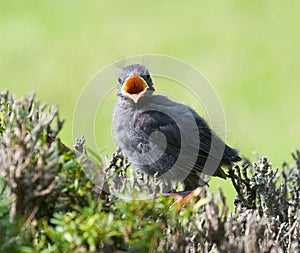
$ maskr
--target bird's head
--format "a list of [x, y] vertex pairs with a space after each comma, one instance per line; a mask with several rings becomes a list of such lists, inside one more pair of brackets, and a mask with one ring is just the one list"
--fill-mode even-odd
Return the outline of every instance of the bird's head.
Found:
[[151, 95], [154, 90], [152, 80], [149, 73], [148, 69], [144, 66], [139, 64], [129, 65], [124, 67], [119, 71], [118, 82], [118, 87], [119, 89], [117, 95], [123, 98], [128, 99], [132, 99], [136, 104], [140, 98], [146, 95]]

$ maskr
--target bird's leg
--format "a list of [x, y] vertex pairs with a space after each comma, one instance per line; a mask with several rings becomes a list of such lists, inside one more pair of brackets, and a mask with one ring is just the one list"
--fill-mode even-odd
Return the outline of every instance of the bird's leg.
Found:
[[169, 197], [173, 197], [175, 201], [175, 203], [178, 207], [179, 208], [188, 203], [194, 198], [200, 195], [201, 192], [207, 190], [207, 186], [205, 184], [204, 186], [200, 186], [193, 190], [177, 192], [175, 193], [163, 193], [163, 196]]

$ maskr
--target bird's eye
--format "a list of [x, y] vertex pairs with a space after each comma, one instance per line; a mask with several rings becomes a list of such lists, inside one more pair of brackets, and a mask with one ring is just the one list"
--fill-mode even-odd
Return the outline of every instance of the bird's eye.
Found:
[[122, 81], [121, 78], [118, 78], [118, 81], [121, 85]]

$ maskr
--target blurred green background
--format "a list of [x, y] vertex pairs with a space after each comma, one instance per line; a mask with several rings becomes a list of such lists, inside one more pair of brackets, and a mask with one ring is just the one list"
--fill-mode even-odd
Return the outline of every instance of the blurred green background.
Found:
[[[39, 100], [59, 105], [61, 114], [67, 121], [60, 136], [69, 147], [73, 145], [72, 128], [73, 111], [81, 91], [92, 76], [107, 65], [126, 57], [144, 54], [161, 54], [179, 58], [194, 66], [209, 79], [221, 101], [225, 113], [227, 126], [226, 141], [231, 145], [240, 149], [243, 155], [253, 160], [253, 152], [268, 156], [275, 166], [281, 167], [282, 161], [290, 158], [290, 153], [294, 147], [299, 147], [299, 139], [300, 119], [299, 114], [300, 46], [300, 1], [214, 1], [157, 1], [66, 1], [0, 1], [0, 90], [7, 89], [20, 97], [34, 90]], [[116, 98], [112, 92], [105, 107], [101, 108], [106, 116], [104, 121], [96, 122], [98, 141], [103, 154], [109, 154], [115, 149], [111, 136], [111, 111]], [[156, 91], [172, 92], [172, 97], [178, 96], [181, 101], [193, 106], [188, 94], [184, 95], [175, 88], [171, 89], [165, 88], [163, 83], [156, 83]], [[220, 185], [231, 189], [230, 181], [214, 180], [211, 184], [214, 189]]]

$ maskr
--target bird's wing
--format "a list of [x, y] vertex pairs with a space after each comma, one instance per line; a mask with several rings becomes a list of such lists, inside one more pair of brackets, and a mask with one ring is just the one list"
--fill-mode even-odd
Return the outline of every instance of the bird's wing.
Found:
[[200, 150], [207, 154], [212, 158], [218, 161], [220, 161], [220, 164], [227, 165], [231, 164], [233, 162], [240, 161], [241, 159], [238, 155], [238, 154], [237, 150], [233, 149], [224, 143], [224, 141], [211, 130], [207, 124], [196, 112], [192, 110], [195, 120], [198, 126], [199, 134], [201, 142], [200, 145]]
[[[136, 144], [145, 142], [153, 132], [157, 131], [164, 135], [167, 145], [164, 152], [178, 158], [180, 152], [185, 153], [184, 160], [187, 167], [192, 168], [201, 173], [208, 157], [209, 157], [218, 163], [214, 166], [217, 166], [216, 171], [218, 170], [219, 165], [226, 164], [225, 160], [230, 161], [229, 156], [237, 155], [236, 151], [227, 146], [209, 127], [207, 123], [193, 110], [187, 106], [173, 102], [169, 100], [157, 98], [156, 105], [162, 106], [157, 109], [145, 111], [136, 115], [134, 125], [135, 125], [134, 130], [140, 133], [134, 135], [139, 137], [134, 140]], [[180, 123], [176, 122], [178, 118], [182, 119]], [[178, 117], [172, 118], [177, 113]], [[189, 121], [194, 121], [193, 124]]]
[[167, 144], [166, 152], [171, 154], [176, 155], [180, 152], [181, 142], [180, 132], [178, 127], [175, 122], [171, 117], [166, 114], [159, 111], [153, 110], [149, 110], [139, 114], [135, 116], [134, 127], [135, 131], [139, 132], [139, 134], [135, 136], [140, 136], [139, 139], [134, 140], [139, 143], [147, 141], [146, 139], [152, 134], [156, 132], [163, 134]]

